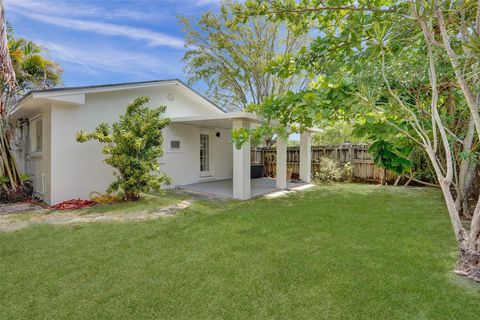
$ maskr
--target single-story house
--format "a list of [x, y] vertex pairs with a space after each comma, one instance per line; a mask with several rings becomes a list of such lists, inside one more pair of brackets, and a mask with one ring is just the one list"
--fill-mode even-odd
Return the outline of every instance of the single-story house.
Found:
[[[114, 123], [125, 111], [127, 105], [139, 96], [151, 97], [150, 106], [163, 105], [167, 107], [164, 116], [170, 118], [171, 123], [164, 131], [164, 155], [159, 160], [161, 169], [173, 179], [172, 188], [210, 181], [227, 181], [225, 186], [231, 189], [231, 197], [238, 199], [249, 199], [252, 195], [250, 172], [250, 144], [245, 144], [239, 151], [230, 142], [230, 132], [232, 128], [249, 128], [259, 124], [262, 120], [252, 113], [240, 112], [226, 112], [179, 80], [152, 81], [51, 89], [31, 91], [22, 98], [11, 112], [10, 119], [15, 129], [13, 143], [20, 168], [32, 178], [35, 194], [50, 205], [74, 198], [87, 198], [92, 191], [104, 192], [113, 178], [113, 168], [103, 162], [102, 145], [93, 141], [81, 144], [75, 141], [75, 133], [81, 130], [91, 131], [101, 122]], [[280, 140], [277, 144], [277, 172], [275, 188], [287, 188], [286, 169], [286, 141]], [[301, 153], [300, 178], [306, 182], [310, 181], [310, 133], [301, 134]]]

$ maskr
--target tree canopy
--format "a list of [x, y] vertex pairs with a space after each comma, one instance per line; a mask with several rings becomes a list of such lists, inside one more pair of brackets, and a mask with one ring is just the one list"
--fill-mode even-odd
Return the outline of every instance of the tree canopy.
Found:
[[199, 81], [204, 81], [207, 85], [207, 95], [217, 102], [228, 110], [243, 110], [249, 105], [262, 103], [265, 98], [272, 95], [282, 94], [288, 91], [297, 91], [303, 88], [307, 82], [306, 74], [300, 73], [286, 77], [281, 77], [268, 71], [271, 61], [279, 57], [295, 56], [307, 42], [309, 34], [296, 34], [287, 28], [284, 23], [270, 20], [262, 16], [250, 17], [239, 23], [232, 23], [232, 12], [237, 6], [229, 1], [222, 5], [221, 12], [217, 14], [210, 12], [205, 13], [199, 21], [190, 21], [186, 18], [179, 18], [186, 35], [186, 45], [188, 49], [183, 58], [189, 78], [189, 85]]

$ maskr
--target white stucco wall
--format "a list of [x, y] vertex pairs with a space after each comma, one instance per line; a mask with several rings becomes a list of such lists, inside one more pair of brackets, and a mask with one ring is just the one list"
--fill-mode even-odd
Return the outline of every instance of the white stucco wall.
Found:
[[[113, 123], [118, 120], [120, 115], [124, 113], [127, 104], [139, 96], [151, 96], [150, 106], [167, 105], [165, 117], [176, 117], [202, 115], [222, 112], [205, 103], [199, 103], [181, 88], [168, 86], [119, 91], [87, 94], [83, 105], [52, 104], [51, 113], [51, 158], [49, 162], [51, 166], [51, 173], [49, 181], [49, 191], [45, 199], [48, 203], [57, 203], [64, 200], [75, 198], [87, 198], [90, 192], [95, 191], [104, 192], [108, 185], [112, 180], [113, 169], [103, 162], [104, 156], [101, 151], [102, 145], [94, 140], [82, 144], [75, 142], [75, 133], [81, 130], [91, 131], [101, 122]], [[199, 161], [199, 127], [187, 125], [172, 124], [164, 131], [165, 145], [165, 154], [160, 160], [162, 169], [173, 178], [173, 186], [191, 183], [199, 181], [200, 168]], [[232, 147], [229, 143], [230, 137], [229, 130], [218, 130], [214, 128], [210, 128], [212, 135], [213, 156], [212, 161], [213, 174], [211, 179], [223, 179], [232, 177]], [[183, 142], [182, 150], [178, 152], [169, 152], [168, 148], [171, 137], [181, 137]], [[169, 93], [176, 97], [172, 102], [166, 98]], [[214, 135], [217, 131], [221, 132], [219, 139]], [[45, 142], [50, 139], [45, 136]]]
[[[28, 141], [25, 146], [28, 150], [24, 150], [24, 167], [20, 169], [30, 176], [34, 189], [35, 195], [41, 198], [49, 199], [51, 192], [50, 186], [51, 162], [51, 107], [48, 103], [43, 105], [39, 105], [35, 112], [31, 114], [28, 120], [30, 123], [30, 130], [28, 138]], [[34, 133], [31, 129], [35, 130], [34, 125], [32, 128], [32, 124], [41, 119], [42, 123], [42, 148], [41, 152], [37, 152], [34, 145], [35, 141], [33, 137]]]
[[[193, 183], [197, 182], [202, 179], [226, 179], [232, 177], [232, 157], [233, 151], [232, 147], [229, 143], [230, 139], [230, 130], [210, 128], [203, 128], [195, 126], [178, 124], [172, 124], [164, 130], [164, 148], [165, 152], [163, 157], [160, 159], [161, 169], [169, 174], [173, 181], [171, 187]], [[211, 170], [211, 176], [200, 178], [200, 160], [199, 156], [200, 150], [200, 130], [210, 133], [212, 145], [212, 159], [210, 160]], [[170, 139], [180, 139], [183, 145], [180, 151], [169, 151]], [[220, 132], [220, 137], [216, 137], [216, 132]]]

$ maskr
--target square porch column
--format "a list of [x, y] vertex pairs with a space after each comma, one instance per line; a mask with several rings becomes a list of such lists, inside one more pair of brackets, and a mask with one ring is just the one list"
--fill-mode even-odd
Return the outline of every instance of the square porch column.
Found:
[[276, 145], [276, 187], [280, 189], [287, 189], [287, 139], [279, 136], [278, 135]]
[[300, 134], [300, 155], [299, 174], [299, 178], [303, 181], [309, 183], [311, 182], [311, 134], [307, 132]]
[[[237, 149], [235, 145], [233, 145], [233, 199], [245, 200], [251, 198], [251, 185], [250, 176], [251, 172], [250, 155], [250, 142], [246, 142], [240, 149]], [[232, 122], [232, 128], [235, 129], [246, 128], [250, 128], [250, 123], [244, 120], [234, 119]]]

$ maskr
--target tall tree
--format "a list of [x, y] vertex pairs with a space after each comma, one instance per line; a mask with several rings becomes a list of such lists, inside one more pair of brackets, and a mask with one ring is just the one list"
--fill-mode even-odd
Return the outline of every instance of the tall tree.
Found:
[[[480, 136], [479, 108], [480, 96], [480, 6], [479, 1], [446, 2], [415, 0], [407, 1], [329, 1], [307, 0], [299, 2], [278, 0], [266, 1], [246, 1], [244, 7], [236, 12], [237, 21], [242, 21], [246, 15], [263, 15], [275, 21], [286, 21], [295, 29], [316, 26], [322, 34], [312, 42], [310, 48], [293, 59], [288, 57], [278, 64], [276, 70], [287, 75], [300, 71], [318, 74], [318, 80], [301, 93], [268, 99], [262, 110], [268, 110], [267, 117], [278, 119], [277, 133], [288, 127], [300, 132], [320, 118], [359, 117], [362, 122], [362, 130], [370, 135], [370, 139], [378, 141], [377, 145], [383, 159], [389, 159], [389, 164], [400, 168], [409, 165], [403, 162], [408, 145], [414, 143], [426, 153], [442, 191], [459, 249], [459, 258], [456, 272], [480, 282], [480, 198], [476, 202], [469, 228], [463, 226], [459, 213], [459, 201], [455, 201], [462, 174], [479, 161], [478, 147]], [[396, 147], [391, 149], [392, 140]]]
[[15, 160], [11, 151], [7, 134], [8, 122], [8, 112], [13, 104], [13, 100], [17, 87], [16, 77], [12, 62], [10, 55], [7, 37], [7, 28], [3, 4], [3, 0], [0, 0], [0, 60], [0, 76], [2, 80], [2, 87], [0, 105], [0, 179], [3, 189], [7, 192], [12, 191], [16, 192], [18, 188], [23, 186], [20, 174], [15, 164]]
[[240, 23], [234, 24], [230, 23], [231, 14], [237, 5], [229, 2], [222, 5], [220, 14], [206, 12], [198, 22], [190, 21], [186, 18], [179, 18], [186, 34], [186, 45], [188, 49], [183, 58], [189, 78], [189, 84], [202, 80], [207, 84], [207, 95], [227, 109], [236, 111], [243, 110], [251, 103], [257, 104], [262, 102], [268, 96], [301, 89], [308, 83], [304, 74], [286, 78], [277, 76], [267, 71], [270, 63], [279, 56], [295, 56], [307, 42], [309, 35], [298, 35], [286, 28], [282, 22], [273, 22], [263, 17], [249, 17]]
[[2, 82], [0, 106], [0, 184], [3, 191], [8, 196], [23, 192], [23, 181], [10, 148], [10, 137], [8, 116], [10, 111], [14, 106], [18, 97], [22, 94], [29, 90], [52, 87], [60, 83], [62, 71], [60, 67], [55, 63], [47, 59], [42, 53], [42, 48], [34, 43], [22, 38], [14, 38], [12, 29], [7, 27], [3, 5], [3, 1], [0, 0], [0, 77]]

